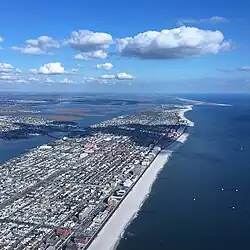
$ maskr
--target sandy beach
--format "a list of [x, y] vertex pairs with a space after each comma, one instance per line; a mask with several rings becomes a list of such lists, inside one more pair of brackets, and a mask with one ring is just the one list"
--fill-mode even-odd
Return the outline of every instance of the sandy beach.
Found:
[[[91, 244], [88, 249], [91, 250], [111, 250], [115, 249], [118, 244], [121, 237], [126, 228], [136, 216], [144, 202], [150, 194], [151, 188], [158, 175], [165, 165], [169, 159], [173, 151], [174, 151], [182, 144], [186, 141], [188, 137], [188, 133], [184, 133], [172, 144], [168, 148], [161, 151], [148, 168], [136, 184], [105, 225]], [[181, 110], [180, 113], [183, 119], [187, 120], [184, 116], [184, 113], [190, 110], [192, 110], [192, 106], [187, 106], [186, 108]], [[191, 126], [194, 126], [192, 122], [188, 120]]]
[[192, 105], [188, 105], [183, 109], [181, 109], [179, 114], [182, 119], [186, 121], [188, 126], [193, 127], [194, 125], [195, 124], [184, 116], [185, 113], [192, 110], [193, 106]]

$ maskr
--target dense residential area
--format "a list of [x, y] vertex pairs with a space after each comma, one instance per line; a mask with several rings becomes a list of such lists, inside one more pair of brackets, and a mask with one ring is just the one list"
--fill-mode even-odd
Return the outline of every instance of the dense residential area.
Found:
[[162, 149], [176, 140], [186, 130], [186, 122], [179, 115], [181, 107], [165, 105], [148, 111], [141, 111], [133, 115], [120, 116], [89, 127], [85, 136], [65, 137], [52, 143], [38, 147], [17, 158], [11, 159], [0, 166], [1, 175], [0, 180], [0, 249], [86, 249], [102, 227], [133, 187]]

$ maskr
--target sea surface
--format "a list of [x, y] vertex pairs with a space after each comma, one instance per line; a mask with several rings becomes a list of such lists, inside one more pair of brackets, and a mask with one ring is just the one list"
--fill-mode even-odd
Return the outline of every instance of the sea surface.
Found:
[[153, 186], [149, 197], [145, 202], [137, 216], [126, 230], [116, 250], [244, 250], [250, 249], [250, 128], [250, 95], [189, 95], [181, 97], [203, 101], [232, 104], [232, 107], [209, 106], [195, 106], [186, 116], [195, 123], [194, 127], [189, 129], [190, 135], [186, 143], [176, 151], [161, 172]]
[[[145, 202], [137, 216], [126, 230], [116, 250], [246, 250], [250, 249], [250, 122], [250, 95], [180, 95], [179, 97], [210, 102], [224, 103], [231, 104], [233, 107], [209, 106], [194, 106], [193, 110], [185, 114], [188, 118], [194, 122], [195, 126], [189, 128], [190, 135], [187, 140], [172, 156], [158, 177], [153, 186], [149, 197]], [[27, 140], [9, 141], [0, 141], [0, 163], [19, 155], [30, 149], [54, 140], [46, 136], [39, 136]], [[123, 109], [103, 117], [88, 117], [80, 121], [82, 128], [128, 112]], [[128, 113], [133, 113], [134, 109], [130, 108]], [[165, 99], [161, 96], [161, 102]]]

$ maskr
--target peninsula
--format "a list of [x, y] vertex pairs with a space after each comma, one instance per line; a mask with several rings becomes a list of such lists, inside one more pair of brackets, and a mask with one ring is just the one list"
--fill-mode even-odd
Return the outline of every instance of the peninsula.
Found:
[[[10, 249], [89, 249], [93, 250], [100, 249], [100, 244], [106, 244], [105, 249], [113, 248], [126, 225], [137, 212], [159, 171], [165, 164], [176, 144], [183, 142], [187, 136], [186, 130], [188, 125], [192, 125], [184, 118], [184, 112], [190, 110], [192, 106], [183, 106], [163, 105], [150, 110], [142, 111], [130, 116], [120, 116], [90, 127], [86, 131], [86, 135], [69, 138], [65, 137], [50, 144], [38, 147], [19, 157], [0, 165], [1, 174], [0, 181], [0, 248], [5, 250]], [[105, 241], [105, 235], [113, 228], [116, 232]], [[136, 196], [137, 202], [133, 202]]]

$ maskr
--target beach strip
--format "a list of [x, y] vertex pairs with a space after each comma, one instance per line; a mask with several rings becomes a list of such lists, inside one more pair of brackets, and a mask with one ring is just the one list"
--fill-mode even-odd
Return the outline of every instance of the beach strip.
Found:
[[177, 140], [166, 149], [162, 150], [154, 160], [129, 193], [119, 206], [114, 213], [101, 230], [93, 241], [88, 248], [88, 250], [113, 250], [117, 246], [122, 235], [126, 228], [136, 216], [138, 212], [150, 193], [152, 186], [158, 175], [171, 156], [172, 152], [178, 148], [182, 144], [187, 140], [188, 133], [183, 133]]
[[182, 119], [183, 120], [187, 122], [187, 126], [193, 127], [194, 125], [195, 124], [184, 116], [186, 112], [191, 111], [193, 109], [193, 105], [188, 105], [186, 106], [184, 107], [186, 108], [181, 109], [179, 113], [179, 115]]
[[[189, 135], [188, 133], [183, 133], [177, 140], [165, 149], [160, 152], [153, 161], [148, 168], [140, 178], [132, 189], [118, 207], [91, 243], [87, 250], [112, 250], [116, 248], [124, 232], [127, 227], [132, 221], [135, 218], [141, 207], [149, 195], [153, 184], [157, 178], [158, 175], [165, 165], [169, 159], [172, 153], [181, 145], [186, 141]], [[185, 112], [192, 110], [192, 105], [189, 105], [184, 108], [180, 109], [179, 116], [187, 122], [188, 126], [194, 126], [193, 122], [189, 120], [184, 116]]]
[[119, 240], [121, 235], [127, 226], [131, 221], [139, 210], [144, 201], [147, 197], [150, 192], [151, 187], [153, 183], [156, 178], [158, 173], [163, 167], [169, 158], [172, 152], [171, 150], [162, 150], [136, 184], [119, 206], [111, 217], [91, 244], [88, 249], [91, 250], [113, 250]]

